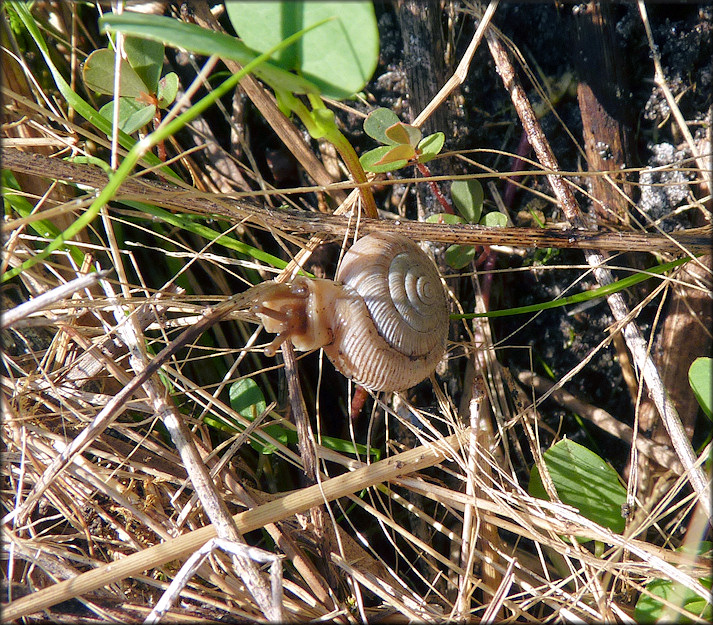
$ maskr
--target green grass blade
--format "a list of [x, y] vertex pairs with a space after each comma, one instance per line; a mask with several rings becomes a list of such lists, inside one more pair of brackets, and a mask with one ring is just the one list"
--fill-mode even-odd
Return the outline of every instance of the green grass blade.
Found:
[[[258, 58], [258, 53], [248, 47], [236, 38], [221, 32], [212, 31], [193, 24], [189, 24], [167, 17], [125, 12], [126, 13], [106, 15], [100, 19], [100, 26], [111, 31], [120, 31], [129, 35], [146, 38], [208, 56], [214, 55], [233, 60], [244, 66]], [[252, 73], [275, 89], [287, 90], [293, 93], [319, 93], [319, 89], [306, 79], [286, 71], [264, 60], [260, 68], [256, 67]], [[296, 39], [289, 38], [280, 44], [278, 49], [291, 45], [310, 28], [296, 34]], [[264, 53], [270, 56], [274, 53], [274, 48]]]
[[[71, 107], [94, 126], [108, 136], [112, 136], [112, 124], [74, 91], [66, 81], [53, 62], [46, 43], [31, 13], [27, 3], [10, 1], [7, 8], [15, 11], [40, 51], [60, 93]], [[119, 144], [128, 151], [137, 143], [135, 139], [119, 130], [118, 136]], [[158, 157], [148, 152], [144, 157], [149, 166], [157, 166], [163, 164]], [[165, 166], [164, 171], [169, 174], [175, 176], [171, 169]]]
[[172, 213], [164, 209], [151, 205], [139, 202], [122, 200], [122, 203], [127, 205], [173, 226], [186, 230], [244, 255], [266, 263], [281, 270], [288, 265], [287, 261], [274, 256], [248, 244], [242, 242], [229, 235], [223, 234], [203, 224], [198, 223], [184, 215]]
[[[20, 188], [11, 172], [2, 169], [1, 176], [4, 202], [8, 205], [19, 215], [24, 218], [28, 217], [33, 213], [33, 205], [23, 196], [11, 192], [14, 190], [19, 192]], [[50, 220], [44, 220], [31, 221], [28, 225], [38, 236], [49, 239], [56, 239], [61, 233], [60, 229], [55, 226]], [[81, 266], [84, 260], [84, 254], [77, 246], [69, 245], [68, 251], [77, 265]]]
[[648, 270], [617, 281], [610, 285], [600, 287], [596, 289], [547, 302], [526, 306], [482, 313], [454, 314], [449, 316], [453, 320], [467, 320], [481, 317], [492, 318], [510, 316], [521, 314], [532, 313], [574, 304], [577, 304], [604, 297], [623, 290], [682, 265], [688, 262], [691, 258], [684, 258], [653, 267]]

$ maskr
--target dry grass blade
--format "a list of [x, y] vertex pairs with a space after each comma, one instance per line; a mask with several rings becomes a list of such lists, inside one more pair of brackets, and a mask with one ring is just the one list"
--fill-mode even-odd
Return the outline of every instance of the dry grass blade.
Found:
[[[251, 510], [241, 513], [234, 518], [238, 531], [244, 534], [270, 523], [274, 523], [311, 508], [380, 483], [386, 482], [436, 464], [450, 457], [459, 446], [465, 434], [461, 433], [403, 453], [344, 475], [282, 497]], [[4, 607], [4, 616], [10, 620], [38, 611], [74, 596], [80, 595], [193, 552], [216, 536], [215, 528], [209, 525], [95, 570], [10, 603]]]
[[213, 538], [193, 553], [183, 566], [152, 611], [144, 621], [145, 625], [153, 625], [160, 622], [170, 608], [174, 604], [192, 576], [197, 572], [206, 558], [214, 551], [219, 549], [238, 557], [242, 560], [248, 559], [263, 563], [270, 562], [271, 592], [272, 614], [277, 618], [272, 620], [282, 619], [282, 570], [279, 556], [266, 551], [247, 546], [243, 543], [235, 543], [219, 538]]
[[16, 307], [11, 310], [4, 312], [0, 324], [0, 328], [8, 328], [17, 324], [23, 319], [43, 309], [59, 302], [75, 292], [89, 287], [108, 275], [110, 271], [101, 271], [85, 276], [81, 276], [63, 285], [57, 287]]
[[[380, 231], [400, 233], [419, 241], [426, 240], [447, 243], [461, 243], [561, 248], [645, 251], [654, 247], [662, 251], [679, 252], [693, 255], [708, 251], [711, 233], [710, 225], [690, 232], [673, 233], [669, 235], [629, 232], [592, 232], [580, 229], [488, 228], [468, 224], [454, 225], [410, 221], [374, 220], [363, 218], [358, 221], [359, 231], [364, 234]], [[242, 196], [235, 200], [175, 187], [172, 182], [159, 184], [146, 181], [132, 180], [123, 184], [118, 199], [142, 201], [183, 212], [217, 215], [253, 224], [270, 232], [277, 227], [280, 231], [303, 233], [322, 232], [341, 238], [353, 236], [357, 224], [351, 218], [339, 216], [338, 212], [316, 216], [311, 213], [284, 208], [277, 211], [268, 209], [250, 197]], [[99, 169], [54, 160], [10, 150], [5, 155], [6, 165], [23, 172], [65, 180], [99, 189], [106, 184], [107, 176]], [[324, 187], [304, 187], [297, 190], [300, 194], [311, 191], [325, 190]], [[353, 183], [339, 183], [338, 187], [349, 188]]]
[[[202, 110], [237, 63], [102, 33], [97, 22], [108, 3], [2, 2], [2, 147], [3, 221], [2, 414], [3, 617], [8, 621], [117, 622], [369, 621], [600, 622], [710, 618], [710, 424], [688, 382], [691, 362], [710, 352], [711, 286], [711, 72], [713, 8], [706, 5], [521, 3], [410, 1], [374, 4], [381, 44], [375, 77], [354, 98], [337, 101], [296, 92], [295, 101], [334, 118], [344, 139], [362, 156], [376, 146], [363, 121], [377, 108], [388, 108], [402, 123], [384, 137], [442, 132], [446, 142], [425, 171], [422, 162], [363, 178], [299, 116], [285, 117], [269, 85], [251, 76]], [[379, 231], [400, 233], [422, 243], [434, 260], [451, 306], [446, 357], [423, 383], [398, 394], [355, 389], [321, 352], [273, 354], [257, 315], [269, 292], [302, 272], [331, 279], [355, 239]], [[134, 161], [129, 139], [108, 126], [110, 100], [128, 104], [124, 88], [137, 45], [152, 56], [162, 90], [177, 81], [177, 98], [167, 104], [145, 90], [132, 104], [155, 107], [154, 117], [130, 136], [144, 147], [161, 138], [116, 189], [113, 185]], [[233, 32], [222, 3], [154, 3], [169, 25], [207, 28], [212, 42]], [[471, 223], [449, 223], [451, 216], [418, 221], [458, 198], [456, 181], [473, 191], [471, 207], [456, 206]], [[111, 86], [97, 93], [84, 78], [91, 53], [104, 47]], [[376, 197], [379, 219], [364, 218], [363, 195]], [[300, 328], [312, 318], [274, 310]], [[196, 117], [166, 137], [164, 128], [195, 113]], [[493, 215], [508, 226], [486, 227]]]

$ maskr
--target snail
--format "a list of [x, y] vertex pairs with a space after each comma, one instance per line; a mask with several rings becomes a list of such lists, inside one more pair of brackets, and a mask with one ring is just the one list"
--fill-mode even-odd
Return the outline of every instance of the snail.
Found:
[[322, 348], [337, 370], [360, 385], [375, 391], [401, 391], [415, 385], [430, 375], [445, 353], [449, 322], [447, 298], [436, 266], [421, 248], [407, 237], [392, 233], [375, 233], [359, 239], [344, 256], [335, 281], [298, 277], [290, 284], [274, 284], [253, 310], [261, 320], [266, 331], [277, 335], [264, 352], [273, 356], [283, 342], [290, 340], [298, 352]]

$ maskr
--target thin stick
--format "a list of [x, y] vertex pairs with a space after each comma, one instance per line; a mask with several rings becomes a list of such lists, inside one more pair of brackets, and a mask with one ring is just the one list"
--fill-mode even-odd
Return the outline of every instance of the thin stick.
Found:
[[49, 291], [31, 299], [3, 313], [0, 319], [0, 329], [5, 329], [11, 327], [28, 316], [71, 295], [77, 291], [84, 289], [92, 285], [109, 274], [111, 270], [104, 270], [91, 273], [74, 279]]
[[[460, 563], [463, 573], [459, 575], [458, 594], [450, 617], [467, 622], [469, 614], [470, 600], [474, 589], [471, 582], [474, 557], [474, 548], [477, 535], [477, 531], [474, 525], [474, 506], [466, 506], [463, 516], [462, 537], [460, 552]], [[471, 432], [468, 447], [466, 477], [466, 495], [475, 499], [476, 493], [476, 486], [474, 482], [474, 476], [478, 469], [477, 464], [478, 428], [484, 401], [486, 397], [484, 385], [482, 377], [476, 374], [474, 378], [472, 393], [469, 408], [469, 412]]]
[[263, 563], [270, 563], [271, 593], [272, 604], [280, 610], [279, 620], [282, 621], [283, 615], [281, 610], [282, 594], [282, 572], [281, 561], [282, 557], [258, 548], [249, 546], [243, 543], [236, 543], [220, 538], [213, 538], [195, 552], [183, 565], [151, 612], [144, 621], [144, 625], [154, 625], [160, 622], [170, 608], [174, 604], [192, 576], [196, 573], [206, 559], [213, 551], [220, 549], [234, 556], [243, 559], [248, 559]]
[[[713, 518], [708, 481], [700, 466], [674, 405], [666, 391], [657, 368], [648, 351], [646, 342], [632, 318], [621, 292], [607, 296], [607, 300], [615, 320], [622, 323], [622, 334], [644, 381], [648, 387], [650, 396], [662, 418], [680, 460], [688, 473], [690, 483], [700, 500], [703, 508], [708, 511], [709, 518]], [[584, 227], [583, 215], [569, 184], [559, 172], [559, 165], [522, 87], [516, 77], [515, 70], [504, 48], [491, 28], [486, 35], [489, 47], [499, 73], [516, 109], [530, 142], [541, 164], [552, 173], [547, 174], [548, 180], [568, 220], [574, 228]], [[606, 267], [607, 257], [604, 253], [585, 248], [584, 255], [598, 283], [603, 286], [614, 284], [614, 279], [610, 269]]]
[[[480, 245], [504, 245], [527, 248], [587, 249], [666, 252], [684, 254], [706, 253], [710, 250], [711, 226], [669, 235], [638, 232], [602, 232], [583, 229], [491, 228], [468, 224], [453, 225], [418, 222], [403, 219], [393, 220], [359, 218], [358, 231], [363, 235], [373, 232], [397, 232], [418, 241]], [[131, 179], [123, 182], [115, 198], [118, 201], [130, 199], [182, 212], [208, 214], [212, 218], [219, 216], [272, 231], [278, 229], [300, 233], [318, 233], [320, 237], [338, 237], [353, 236], [356, 226], [354, 218], [339, 215], [321, 214], [299, 210], [286, 209], [272, 210], [250, 198], [218, 198], [212, 194], [204, 194], [168, 183], [155, 183], [144, 180]], [[109, 182], [106, 174], [98, 168], [49, 158], [12, 149], [3, 150], [3, 166], [11, 170], [58, 180], [70, 180], [74, 183], [101, 190]], [[4, 223], [0, 228], [5, 233], [13, 224]], [[458, 178], [434, 176], [434, 181]], [[310, 187], [312, 191], [329, 191], [322, 187]], [[354, 184], [344, 183], [345, 188]], [[389, 184], [388, 180], [379, 184]]]
[[[112, 123], [111, 149], [110, 154], [110, 166], [112, 171], [116, 171], [118, 167], [118, 150], [119, 144], [118, 140], [120, 113], [121, 81], [122, 56], [124, 45], [124, 34], [121, 32], [117, 32], [115, 41], [114, 58], [113, 102]], [[112, 10], [117, 15], [123, 14], [123, 1], [114, 0]]]
[[[253, 509], [242, 512], [233, 517], [239, 531], [243, 534], [279, 521], [314, 507], [380, 483], [389, 481], [437, 464], [454, 456], [456, 452], [468, 439], [468, 430], [410, 450], [307, 488], [296, 491]], [[74, 578], [28, 595], [3, 606], [4, 619], [8, 622], [47, 608], [69, 598], [79, 596], [138, 573], [161, 565], [194, 551], [210, 539], [216, 536], [216, 529], [212, 524], [100, 567]]]
[[316, 482], [317, 465], [314, 441], [309, 424], [309, 420], [299, 378], [299, 374], [293, 346], [290, 341], [285, 341], [282, 345], [282, 351], [285, 375], [287, 381], [289, 401], [292, 413], [293, 420], [297, 429], [299, 449], [304, 471], [311, 483]]
[[444, 85], [438, 93], [411, 124], [420, 128], [430, 116], [449, 96], [456, 88], [464, 82], [472, 59], [479, 45], [497, 7], [499, 0], [491, 0], [469, 45], [453, 75]]

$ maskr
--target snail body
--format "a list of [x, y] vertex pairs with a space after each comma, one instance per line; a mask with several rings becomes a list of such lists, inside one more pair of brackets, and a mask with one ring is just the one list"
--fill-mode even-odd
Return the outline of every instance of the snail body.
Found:
[[387, 391], [404, 390], [420, 382], [432, 373], [445, 352], [448, 329], [448, 308], [446, 295], [437, 269], [429, 257], [410, 239], [394, 233], [376, 233], [362, 238], [345, 254], [335, 281], [298, 277], [290, 284], [275, 284], [275, 289], [255, 308], [267, 332], [278, 333], [265, 352], [272, 355], [283, 341], [290, 340], [296, 349], [302, 351], [323, 348], [328, 358], [343, 375], [372, 390]]

